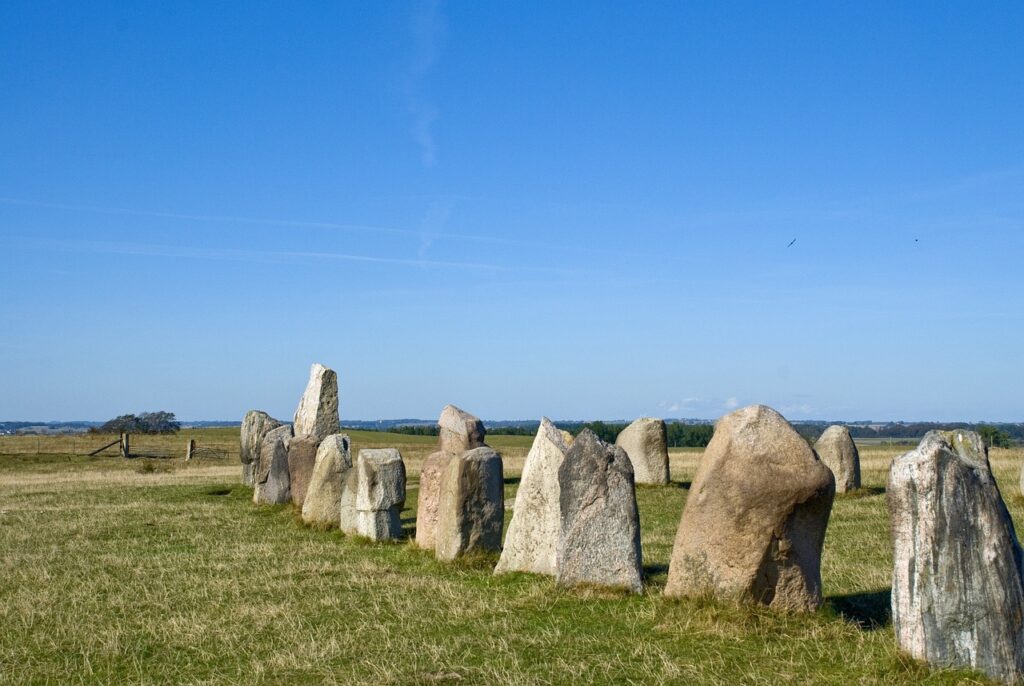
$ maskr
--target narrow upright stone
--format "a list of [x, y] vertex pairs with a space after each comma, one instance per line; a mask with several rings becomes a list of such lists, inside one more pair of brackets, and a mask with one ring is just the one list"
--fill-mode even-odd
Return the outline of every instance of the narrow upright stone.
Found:
[[251, 487], [255, 486], [256, 474], [259, 468], [260, 450], [264, 437], [270, 430], [281, 426], [281, 422], [271, 417], [265, 412], [258, 410], [252, 410], [246, 413], [241, 426], [240, 437], [240, 460], [242, 464], [242, 480], [244, 485]]
[[290, 491], [292, 502], [301, 509], [304, 505], [307, 491], [313, 472], [320, 441], [316, 436], [306, 434], [293, 437], [288, 446], [288, 464]]
[[835, 491], [834, 477], [807, 443], [779, 413], [765, 406], [754, 405], [731, 413], [718, 420], [712, 440], [705, 451], [688, 496], [671, 557], [665, 595], [674, 596], [713, 594], [717, 596], [747, 599], [787, 611], [812, 611], [822, 604], [820, 566], [821, 552]]
[[253, 498], [256, 504], [279, 504], [290, 502], [290, 481], [288, 467], [288, 446], [292, 437], [292, 425], [285, 425], [268, 431], [261, 445], [259, 468], [257, 472]]
[[345, 486], [346, 475], [352, 467], [349, 436], [343, 434], [333, 434], [322, 441], [318, 447], [312, 474], [302, 508], [302, 520], [308, 524], [328, 528], [340, 526], [340, 513], [342, 492]]
[[833, 473], [836, 481], [836, 493], [843, 493], [860, 488], [861, 484], [859, 453], [847, 427], [839, 425], [834, 425], [827, 428], [815, 444], [814, 449], [818, 456]]
[[504, 518], [504, 487], [502, 461], [499, 455], [489, 447], [479, 447], [452, 458], [440, 480], [440, 498], [437, 517], [436, 556], [439, 560], [450, 561], [465, 554], [477, 551], [500, 551]]
[[375, 541], [400, 539], [403, 534], [400, 515], [405, 502], [406, 480], [405, 466], [399, 451], [393, 448], [383, 449], [360, 449], [355, 466], [347, 480], [345, 495], [342, 499], [341, 528], [343, 532], [363, 536]]
[[339, 429], [339, 405], [337, 376], [334, 371], [318, 363], [314, 363], [311, 368], [309, 381], [301, 398], [294, 417], [294, 435], [310, 434], [321, 440], [327, 436], [338, 433]]
[[973, 668], [1007, 684], [1024, 680], [1024, 585], [1022, 581], [1022, 554], [1012, 522], [991, 471], [984, 442], [977, 433], [965, 431], [929, 432], [916, 449], [897, 458], [891, 464], [886, 492], [891, 521], [894, 550], [892, 597], [893, 626], [899, 648], [933, 665]]
[[546, 417], [541, 420], [536, 437], [526, 458], [516, 498], [514, 511], [505, 539], [500, 560], [495, 570], [496, 574], [517, 571], [551, 575], [556, 574], [557, 550], [561, 529], [558, 470], [565, 458], [568, 446], [562, 433]]
[[618, 435], [615, 444], [625, 450], [633, 467], [635, 483], [648, 484], [669, 484], [669, 458], [667, 446], [667, 432], [665, 423], [662, 419], [648, 418], [640, 418], [629, 425]]
[[639, 521], [632, 464], [622, 448], [603, 442], [590, 429], [584, 429], [572, 444], [558, 470], [561, 528], [557, 552], [556, 582], [565, 585], [591, 584], [625, 588], [637, 593], [642, 591], [642, 560]]

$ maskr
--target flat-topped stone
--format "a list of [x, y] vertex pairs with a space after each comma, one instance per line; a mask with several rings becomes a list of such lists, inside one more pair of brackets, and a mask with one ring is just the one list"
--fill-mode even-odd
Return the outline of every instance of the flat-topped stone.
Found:
[[364, 449], [360, 450], [353, 469], [347, 477], [345, 492], [342, 498], [340, 524], [343, 532], [363, 536], [376, 541], [400, 539], [402, 534], [400, 514], [405, 502], [406, 480], [406, 469], [400, 453], [396, 448], [381, 449]]
[[480, 447], [451, 458], [440, 480], [440, 499], [438, 507], [435, 552], [439, 560], [450, 561], [468, 553], [483, 551], [500, 551], [504, 518], [504, 483], [501, 457], [489, 447]]

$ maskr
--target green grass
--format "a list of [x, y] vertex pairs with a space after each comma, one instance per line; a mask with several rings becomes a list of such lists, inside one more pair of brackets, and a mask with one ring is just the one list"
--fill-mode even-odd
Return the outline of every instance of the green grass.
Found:
[[[662, 597], [673, 537], [701, 451], [673, 452], [673, 486], [638, 488], [648, 590], [637, 598], [610, 591], [558, 589], [549, 578], [521, 574], [493, 577], [488, 559], [445, 565], [409, 544], [377, 544], [304, 527], [290, 507], [254, 507], [249, 490], [237, 484], [236, 463], [159, 460], [152, 471], [138, 468], [142, 461], [112, 459], [100, 465], [58, 455], [0, 457], [0, 683], [491, 684], [732, 684], [917, 684], [988, 683], [963, 672], [929, 670], [898, 655], [887, 615], [891, 554], [883, 490], [887, 463], [897, 449], [865, 448], [865, 490], [836, 499], [823, 556], [826, 608], [809, 616], [783, 616], [762, 608], [708, 600], [669, 600]], [[410, 533], [414, 524], [418, 465], [435, 443], [430, 438], [361, 433], [353, 436], [354, 447], [397, 445], [410, 463], [410, 486], [403, 520]], [[1015, 495], [1020, 452], [997, 451], [992, 461], [1014, 517], [1024, 515], [1024, 501]], [[513, 497], [528, 441], [496, 435], [491, 442], [506, 452], [506, 494]]]

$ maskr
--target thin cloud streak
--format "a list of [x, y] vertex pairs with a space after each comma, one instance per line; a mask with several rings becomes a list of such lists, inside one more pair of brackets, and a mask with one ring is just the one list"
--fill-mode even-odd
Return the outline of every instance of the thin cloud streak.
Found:
[[426, 3], [412, 17], [413, 56], [406, 88], [410, 113], [413, 117], [412, 137], [420, 149], [421, 164], [428, 168], [433, 167], [436, 162], [438, 148], [433, 131], [433, 126], [440, 114], [439, 108], [422, 95], [423, 82], [436, 61], [440, 46], [444, 37], [445, 27], [437, 0], [431, 0]]

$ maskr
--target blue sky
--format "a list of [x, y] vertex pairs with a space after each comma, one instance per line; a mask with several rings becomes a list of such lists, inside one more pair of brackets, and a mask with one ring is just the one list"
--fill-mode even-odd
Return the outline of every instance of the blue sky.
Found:
[[167, 409], [186, 419], [238, 418], [251, 407], [290, 417], [314, 360], [339, 371], [342, 418], [433, 417], [450, 401], [486, 418], [716, 417], [739, 404], [769, 403], [793, 419], [1024, 420], [1024, 52], [1022, 3], [539, 3], [7, 3], [0, 14], [0, 419], [105, 419], [124, 412]]

